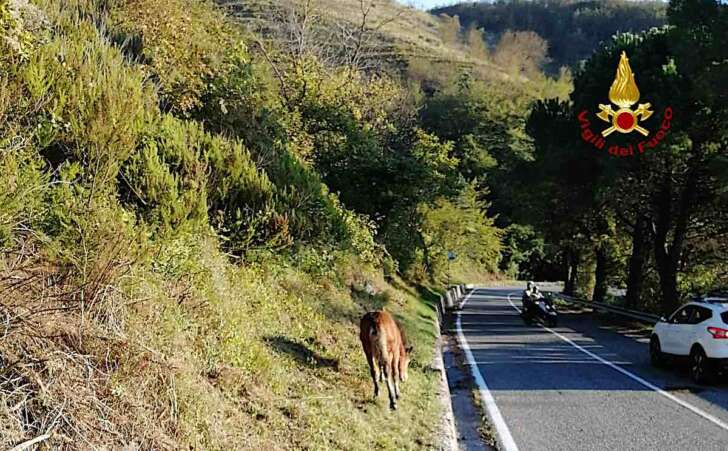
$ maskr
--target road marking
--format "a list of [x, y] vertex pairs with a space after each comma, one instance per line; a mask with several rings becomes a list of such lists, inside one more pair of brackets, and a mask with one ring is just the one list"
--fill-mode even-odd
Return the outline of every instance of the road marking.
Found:
[[[713, 423], [724, 430], [728, 431], [728, 425], [716, 417], [687, 402], [680, 399], [633, 373], [612, 362], [605, 359], [593, 353], [581, 346], [577, 344], [570, 339], [546, 326], [540, 325], [545, 329], [582, 352], [628, 377], [642, 385], [658, 393], [684, 407], [696, 414]], [[520, 313], [521, 311], [511, 300], [512, 292], [507, 295], [508, 301], [514, 309]]]
[[[479, 393], [481, 400], [487, 411], [488, 415], [496, 430], [500, 444], [500, 448], [504, 451], [518, 451], [518, 448], [514, 441], [510, 431], [502, 416], [500, 411], [476, 362], [461, 327], [461, 312], [457, 312], [456, 324], [456, 328], [458, 339], [460, 346], [464, 352], [476, 383], [479, 388]], [[458, 308], [462, 309], [476, 289], [472, 289], [460, 304]]]

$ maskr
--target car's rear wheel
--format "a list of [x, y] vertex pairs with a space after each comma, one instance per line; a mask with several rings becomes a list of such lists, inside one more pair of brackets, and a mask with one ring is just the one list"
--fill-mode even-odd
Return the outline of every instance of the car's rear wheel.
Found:
[[665, 363], [665, 359], [661, 349], [659, 338], [656, 336], [652, 336], [650, 342], [650, 357], [651, 365], [657, 368], [664, 367]]
[[696, 346], [691, 350], [690, 357], [690, 371], [692, 379], [699, 384], [709, 383], [712, 379], [713, 373], [712, 365], [701, 347]]

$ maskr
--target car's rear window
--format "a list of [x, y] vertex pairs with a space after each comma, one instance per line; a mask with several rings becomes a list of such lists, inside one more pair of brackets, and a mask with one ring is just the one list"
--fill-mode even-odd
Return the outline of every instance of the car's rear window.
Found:
[[725, 324], [728, 324], [728, 311], [722, 313], [721, 316], [722, 319]]
[[691, 319], [691, 324], [698, 324], [712, 317], [712, 312], [709, 308], [701, 307], [696, 306]]

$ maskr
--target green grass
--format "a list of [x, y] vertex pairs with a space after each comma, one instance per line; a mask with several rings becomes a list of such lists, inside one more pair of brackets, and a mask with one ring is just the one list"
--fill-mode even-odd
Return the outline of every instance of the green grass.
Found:
[[[3, 358], [19, 363], [0, 374], [0, 447], [11, 447], [44, 433], [57, 415], [59, 419], [45, 445], [53, 450], [68, 443], [83, 444], [69, 449], [102, 448], [117, 449], [134, 443], [142, 449], [280, 449], [310, 450], [435, 449], [441, 408], [437, 395], [439, 372], [431, 369], [435, 338], [435, 292], [423, 289], [422, 294], [401, 280], [385, 281], [380, 272], [367, 267], [350, 254], [338, 253], [326, 272], [313, 275], [282, 256], [262, 258], [256, 264], [236, 265], [219, 251], [216, 239], [191, 236], [167, 243], [152, 265], [136, 264], [104, 301], [85, 314], [77, 309], [58, 309], [51, 292], [35, 297], [40, 287], [31, 282], [6, 299], [9, 312], [38, 311], [33, 320], [14, 323], [0, 347]], [[389, 409], [385, 392], [375, 400], [366, 362], [358, 337], [358, 320], [368, 309], [384, 308], [396, 315], [415, 350], [397, 412]], [[0, 289], [23, 273], [0, 270]], [[17, 405], [28, 415], [18, 422]]]
[[[132, 333], [137, 333], [168, 361], [176, 362], [179, 369], [161, 391], [177, 400], [178, 443], [209, 449], [362, 449], [420, 449], [434, 447], [440, 409], [436, 394], [437, 372], [430, 369], [434, 348], [434, 296], [431, 292], [424, 300], [416, 290], [399, 280], [387, 284], [379, 274], [359, 265], [354, 257], [340, 256], [333, 275], [313, 276], [277, 261], [244, 268], [231, 265], [219, 253], [205, 250], [197, 271], [205, 275], [193, 294], [180, 302], [150, 279], [135, 288], [137, 295], [153, 292], [156, 300], [132, 314]], [[381, 307], [396, 314], [415, 350], [408, 381], [402, 385], [403, 398], [397, 411], [389, 411], [385, 394], [374, 400], [366, 362], [358, 338], [358, 320], [365, 311]], [[137, 390], [147, 376], [130, 372], [115, 381], [124, 393]], [[361, 289], [368, 282], [378, 292], [372, 296]], [[162, 397], [162, 392], [145, 396]]]

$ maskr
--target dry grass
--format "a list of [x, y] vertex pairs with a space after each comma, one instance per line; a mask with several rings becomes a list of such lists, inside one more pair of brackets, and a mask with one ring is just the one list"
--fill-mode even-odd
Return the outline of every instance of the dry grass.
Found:
[[[444, 42], [440, 33], [440, 22], [438, 18], [424, 11], [398, 3], [392, 0], [363, 1], [364, 8], [371, 4], [367, 17], [367, 27], [371, 30], [376, 30], [381, 48], [377, 53], [382, 59], [410, 65], [427, 64], [430, 70], [437, 71], [438, 67], [433, 68], [431, 64], [442, 65], [442, 71], [447, 71], [449, 66], [474, 67], [482, 78], [500, 80], [511, 78], [506, 71], [489, 61], [472, 59], [464, 45], [448, 43]], [[358, 28], [362, 21], [362, 0], [309, 0], [315, 15], [320, 17], [334, 29], [344, 23]], [[286, 0], [282, 1], [260, 0], [245, 2], [238, 0], [217, 0], [217, 3], [225, 7], [230, 13], [246, 22], [263, 23], [271, 19], [270, 12], [272, 8], [279, 8], [284, 4], [303, 4], [303, 0]]]
[[[152, 449], [434, 449], [440, 408], [436, 395], [437, 372], [430, 370], [434, 339], [433, 308], [402, 282], [390, 285], [378, 274], [360, 266], [353, 257], [340, 256], [335, 272], [315, 277], [279, 260], [242, 267], [231, 264], [216, 248], [216, 242], [190, 240], [168, 247], [160, 253], [153, 270], [140, 264], [105, 286], [92, 309], [83, 310], [78, 303], [78, 290], [63, 269], [43, 267], [39, 254], [5, 255], [1, 272], [2, 310], [0, 389], [0, 447], [7, 448], [41, 436], [41, 447], [73, 449], [107, 448]], [[367, 367], [358, 340], [357, 321], [365, 310], [383, 307], [395, 313], [406, 327], [407, 337], [417, 347], [409, 381], [404, 384], [400, 411], [390, 412], [384, 397], [373, 401]]]
[[[97, 272], [93, 284], [79, 285], [70, 268], [47, 266], [44, 257], [29, 243], [19, 251], [4, 254], [0, 260], [0, 316], [3, 320], [0, 335], [0, 447], [6, 448], [37, 438], [43, 438], [40, 445], [55, 448], [114, 447], [121, 443], [173, 443], [162, 424], [154, 423], [142, 430], [137, 430], [139, 424], [154, 413], [154, 399], [146, 399], [142, 404], [133, 404], [124, 399], [115, 399], [110, 382], [112, 377], [129, 359], [145, 355], [142, 345], [129, 340], [124, 333], [125, 297], [109, 283], [124, 276], [115, 270], [125, 265], [122, 260], [115, 258]], [[134, 440], [124, 439], [133, 436]]]

